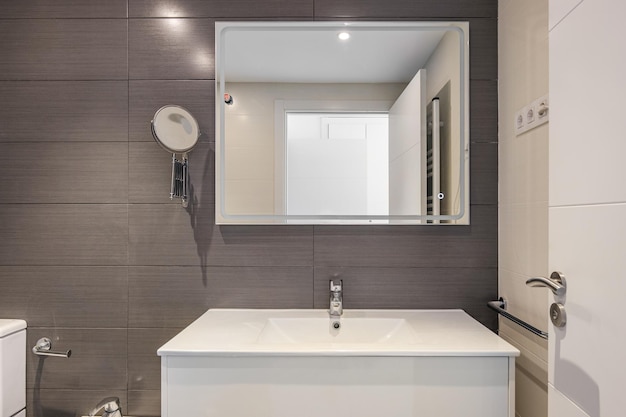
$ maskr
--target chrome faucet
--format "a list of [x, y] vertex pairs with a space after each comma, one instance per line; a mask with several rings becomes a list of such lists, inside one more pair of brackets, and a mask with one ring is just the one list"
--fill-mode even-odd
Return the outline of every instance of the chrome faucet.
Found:
[[330, 304], [329, 313], [331, 318], [339, 318], [343, 314], [342, 295], [342, 280], [330, 280]]
[[98, 412], [102, 409], [104, 409], [104, 414], [103, 412], [102, 417], [123, 417], [120, 405], [119, 398], [115, 397], [107, 397], [100, 402], [88, 415], [92, 417]]

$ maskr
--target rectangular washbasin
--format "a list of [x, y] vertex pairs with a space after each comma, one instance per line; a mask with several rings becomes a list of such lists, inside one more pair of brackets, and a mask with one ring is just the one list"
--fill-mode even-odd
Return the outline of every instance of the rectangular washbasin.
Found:
[[304, 343], [308, 344], [313, 343], [353, 344], [366, 343], [370, 344], [389, 343], [410, 343], [416, 340], [415, 333], [405, 319], [399, 318], [349, 318], [338, 320], [340, 328], [334, 328], [335, 321], [324, 318], [269, 318], [259, 334], [258, 343], [278, 344], [285, 343]]
[[334, 329], [327, 310], [270, 310], [214, 309], [208, 311], [157, 351], [160, 356], [174, 355], [187, 356], [230, 356], [234, 355], [271, 356], [331, 356], [369, 355], [378, 356], [424, 356], [428, 355], [445, 356], [479, 356], [497, 354], [516, 356], [519, 352], [492, 332], [460, 310], [345, 310], [339, 321], [340, 329]]

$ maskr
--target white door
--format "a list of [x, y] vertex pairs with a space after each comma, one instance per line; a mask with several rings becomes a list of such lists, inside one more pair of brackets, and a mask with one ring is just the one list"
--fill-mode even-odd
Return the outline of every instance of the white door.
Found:
[[425, 214], [426, 210], [425, 188], [426, 186], [425, 145], [426, 131], [426, 87], [426, 69], [420, 69], [389, 110], [389, 213], [393, 215], [406, 215]]
[[[626, 325], [623, 318], [624, 299], [626, 295], [626, 50], [623, 22], [626, 15], [626, 2], [618, 0], [550, 0], [550, 58], [549, 241], [549, 267], [564, 273], [567, 280], [567, 295], [561, 300], [567, 311], [567, 324], [562, 328], [550, 327], [549, 356], [549, 417], [613, 417], [626, 415], [624, 401], [624, 380], [626, 373]], [[549, 303], [555, 302], [554, 296], [549, 294]]]

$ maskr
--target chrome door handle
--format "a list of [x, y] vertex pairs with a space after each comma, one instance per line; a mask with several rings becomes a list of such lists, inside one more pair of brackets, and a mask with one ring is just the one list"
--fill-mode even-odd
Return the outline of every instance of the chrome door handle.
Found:
[[565, 295], [566, 291], [566, 285], [565, 276], [561, 272], [555, 271], [550, 275], [550, 278], [540, 277], [534, 277], [527, 280], [526, 283], [527, 285], [535, 287], [546, 287], [550, 288], [554, 295], [561, 296]]

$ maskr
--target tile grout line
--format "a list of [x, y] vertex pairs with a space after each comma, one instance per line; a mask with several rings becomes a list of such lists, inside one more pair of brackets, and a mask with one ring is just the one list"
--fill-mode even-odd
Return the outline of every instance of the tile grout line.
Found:
[[129, 326], [131, 297], [130, 290], [130, 210], [130, 203], [131, 199], [130, 190], [131, 173], [130, 120], [130, 112], [131, 108], [130, 97], [130, 32], [129, 5], [129, 0], [126, 0], [126, 34], [127, 48], [126, 52], [127, 62], [127, 114], [127, 211], [127, 242], [126, 265], [127, 306], [126, 317], [126, 350], [125, 354], [126, 370], [126, 385], [125, 389], [126, 395], [126, 406], [129, 407], [129, 378], [130, 380], [128, 355], [129, 349]]

